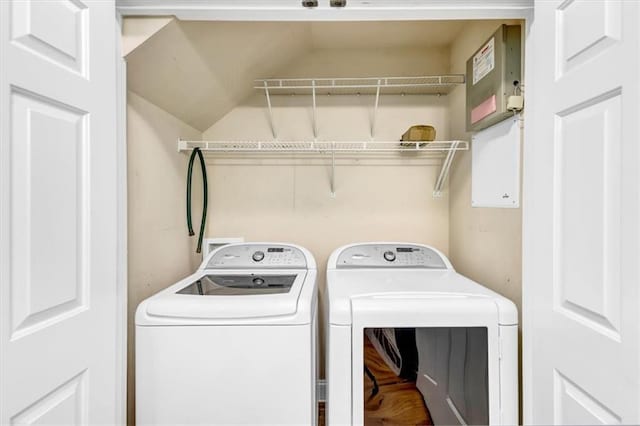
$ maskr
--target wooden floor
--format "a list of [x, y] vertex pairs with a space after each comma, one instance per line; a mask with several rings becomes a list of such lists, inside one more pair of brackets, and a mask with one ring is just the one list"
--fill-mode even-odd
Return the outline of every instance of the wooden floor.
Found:
[[[378, 392], [375, 396], [370, 397], [373, 386], [373, 382], [365, 373], [364, 378], [364, 391], [365, 401], [364, 424], [368, 426], [413, 425], [432, 425], [431, 418], [420, 392], [416, 387], [414, 383], [398, 378], [382, 359], [367, 337], [365, 335], [364, 357], [365, 363], [378, 382]], [[325, 414], [324, 405], [322, 401], [318, 407], [318, 426], [325, 426]]]
[[[364, 338], [365, 342], [364, 351], [365, 364], [374, 376], [380, 389], [375, 396], [370, 397], [374, 386], [373, 382], [364, 372], [365, 418], [365, 426], [415, 425], [425, 426], [433, 424], [426, 406], [421, 394], [414, 383], [398, 378], [395, 374], [386, 364], [379, 355], [365, 334]], [[318, 426], [325, 426], [325, 405], [321, 401], [319, 407]]]
[[378, 393], [372, 396], [372, 391], [375, 383], [364, 373], [364, 411], [365, 425], [369, 426], [408, 425], [433, 425], [428, 410], [421, 394], [413, 382], [399, 378], [386, 364], [365, 335], [364, 354], [365, 364], [376, 379], [379, 389]]

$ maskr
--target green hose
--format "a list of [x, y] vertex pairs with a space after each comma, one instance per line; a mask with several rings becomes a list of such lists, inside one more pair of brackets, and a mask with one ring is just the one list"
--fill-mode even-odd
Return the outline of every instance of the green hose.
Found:
[[192, 194], [191, 188], [192, 184], [193, 166], [196, 154], [199, 158], [201, 167], [203, 183], [203, 208], [196, 253], [200, 253], [201, 251], [204, 232], [207, 212], [208, 194], [208, 187], [206, 169], [203, 155], [200, 149], [196, 147], [191, 154], [188, 165], [187, 180], [187, 198], [186, 202], [187, 218], [187, 223], [189, 236], [195, 235], [192, 224], [191, 200]]
[[191, 185], [192, 179], [193, 163], [196, 153], [197, 148], [193, 150], [188, 163], [187, 182], [186, 204], [187, 222], [189, 236], [195, 235], [192, 224], [191, 211]]

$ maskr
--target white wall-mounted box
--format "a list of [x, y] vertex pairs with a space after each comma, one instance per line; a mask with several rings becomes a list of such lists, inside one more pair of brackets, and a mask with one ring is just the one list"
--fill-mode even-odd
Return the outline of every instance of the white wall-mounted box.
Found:
[[520, 115], [514, 115], [513, 117], [498, 123], [475, 134], [472, 138], [472, 185], [471, 197], [472, 199], [472, 207], [518, 208], [520, 191], [520, 154], [521, 136]]

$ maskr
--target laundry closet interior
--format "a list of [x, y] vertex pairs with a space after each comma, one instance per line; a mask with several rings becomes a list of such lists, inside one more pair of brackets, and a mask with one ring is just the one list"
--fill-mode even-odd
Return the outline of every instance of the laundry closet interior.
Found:
[[[325, 266], [332, 251], [345, 244], [368, 241], [402, 241], [429, 245], [446, 254], [456, 271], [505, 296], [521, 308], [522, 266], [522, 214], [517, 194], [509, 208], [483, 207], [472, 201], [472, 135], [466, 127], [466, 62], [501, 25], [521, 25], [523, 53], [526, 27], [522, 20], [315, 22], [240, 22], [190, 21], [167, 17], [124, 17], [122, 43], [126, 64], [126, 105], [128, 236], [128, 422], [134, 423], [135, 401], [134, 314], [139, 302], [195, 271], [203, 258], [196, 250], [203, 190], [198, 161], [193, 169], [192, 206], [195, 236], [189, 237], [186, 221], [187, 166], [192, 149], [198, 146], [204, 155], [208, 180], [208, 207], [204, 237], [289, 242], [308, 248], [317, 260], [320, 301], [324, 293]], [[436, 129], [435, 143], [400, 145], [401, 136], [413, 125], [430, 125]], [[515, 186], [520, 188], [519, 158], [515, 159], [495, 158], [496, 170], [510, 161], [517, 174]], [[320, 326], [320, 367], [323, 363], [324, 336]], [[524, 125], [523, 113], [512, 118], [520, 130]]]

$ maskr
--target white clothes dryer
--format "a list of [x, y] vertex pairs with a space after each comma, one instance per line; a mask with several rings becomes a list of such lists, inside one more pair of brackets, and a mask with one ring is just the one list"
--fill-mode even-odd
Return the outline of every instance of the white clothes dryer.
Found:
[[211, 425], [244, 424], [260, 425], [315, 424], [317, 413], [315, 392], [317, 372], [316, 364], [317, 314], [316, 263], [312, 255], [304, 248], [289, 244], [271, 243], [242, 243], [223, 246], [212, 252], [195, 273], [142, 302], [136, 310], [136, 416], [137, 424], [207, 424]]
[[382, 358], [396, 374], [407, 380], [414, 380], [434, 424], [477, 424], [510, 425], [518, 423], [518, 319], [516, 307], [510, 300], [457, 273], [447, 258], [438, 250], [424, 245], [401, 243], [365, 243], [345, 246], [334, 251], [328, 262], [325, 305], [327, 322], [327, 425], [364, 424], [365, 420], [364, 367], [364, 342], [368, 338]]

